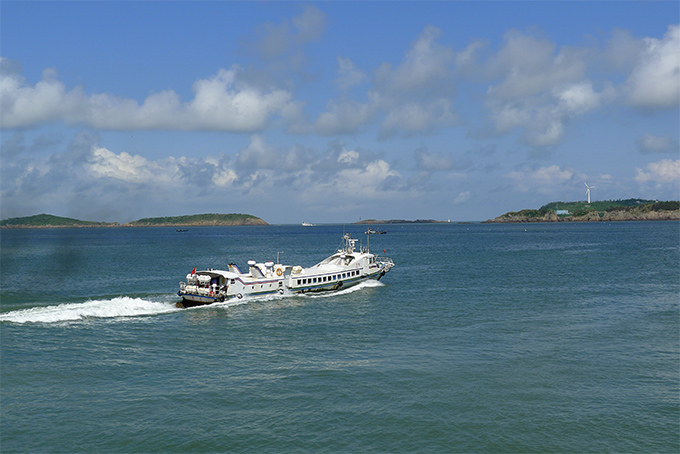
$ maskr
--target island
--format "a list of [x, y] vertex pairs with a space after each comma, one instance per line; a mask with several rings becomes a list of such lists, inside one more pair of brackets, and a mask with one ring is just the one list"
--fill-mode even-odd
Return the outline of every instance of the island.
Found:
[[119, 222], [108, 223], [104, 222], [86, 221], [70, 218], [51, 215], [42, 213], [42, 214], [24, 217], [11, 218], [0, 221], [0, 228], [6, 229], [13, 228], [86, 228], [109, 227], [120, 227]]
[[269, 225], [265, 221], [258, 217], [246, 214], [218, 214], [214, 213], [171, 217], [145, 218], [122, 224], [116, 222], [108, 223], [104, 222], [86, 221], [76, 219], [45, 214], [7, 219], [0, 221], [0, 228], [4, 229], [37, 228], [83, 228], [106, 227], [127, 227], [178, 226], [242, 226]]
[[526, 209], [516, 212], [509, 212], [495, 218], [483, 222], [486, 223], [518, 223], [541, 222], [588, 222], [611, 221], [635, 221], [680, 220], [680, 201], [658, 201], [639, 199], [599, 201], [590, 203], [584, 202], [553, 202], [545, 205], [538, 209]]
[[245, 226], [270, 225], [260, 218], [252, 215], [244, 214], [218, 214], [214, 213], [212, 214], [189, 215], [173, 217], [165, 217], [145, 218], [122, 225], [126, 227], [171, 226], [175, 227], [182, 226]]

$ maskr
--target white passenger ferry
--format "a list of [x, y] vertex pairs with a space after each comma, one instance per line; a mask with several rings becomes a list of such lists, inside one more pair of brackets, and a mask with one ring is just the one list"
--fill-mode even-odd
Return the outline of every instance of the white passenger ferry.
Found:
[[368, 247], [355, 250], [356, 240], [348, 234], [343, 236], [344, 245], [335, 253], [316, 265], [307, 268], [277, 264], [271, 261], [264, 263], [258, 263], [253, 260], [248, 262], [248, 272], [244, 273], [234, 264], [230, 264], [228, 270], [211, 269], [200, 271], [192, 270], [180, 284], [178, 296], [182, 297], [182, 302], [178, 303], [178, 307], [188, 307], [219, 302], [232, 298], [240, 299], [248, 295], [259, 295], [289, 292], [299, 293], [334, 290], [351, 286], [368, 279], [381, 279], [394, 265], [392, 259], [371, 254]]
[[202, 271], [193, 270], [186, 277], [186, 281], [180, 282], [178, 296], [182, 297], [182, 302], [178, 303], [178, 307], [188, 307], [224, 301], [230, 298], [240, 299], [247, 295], [260, 295], [284, 292], [284, 281], [283, 274], [286, 267], [271, 261], [264, 263], [257, 263], [252, 259], [248, 264], [248, 272], [244, 273], [233, 263], [228, 265], [228, 270], [209, 269]]
[[290, 291], [299, 293], [315, 291], [334, 290], [354, 285], [366, 279], [380, 279], [395, 265], [391, 258], [379, 257], [371, 253], [368, 248], [362, 248], [358, 251], [355, 250], [356, 239], [352, 239], [348, 233], [343, 236], [344, 244], [337, 252], [312, 267], [305, 268], [298, 266], [293, 266], [290, 270], [290, 274], [286, 269], [284, 286]]

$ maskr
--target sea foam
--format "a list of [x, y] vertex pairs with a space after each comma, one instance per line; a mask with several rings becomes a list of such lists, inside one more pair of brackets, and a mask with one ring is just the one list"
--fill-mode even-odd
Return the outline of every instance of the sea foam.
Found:
[[78, 321], [93, 318], [105, 318], [128, 317], [152, 315], [178, 311], [176, 307], [166, 302], [149, 301], [145, 299], [122, 296], [110, 299], [90, 300], [83, 303], [67, 303], [51, 306], [36, 307], [8, 312], [0, 315], [0, 322], [4, 321], [21, 324], [28, 323], [54, 323]]

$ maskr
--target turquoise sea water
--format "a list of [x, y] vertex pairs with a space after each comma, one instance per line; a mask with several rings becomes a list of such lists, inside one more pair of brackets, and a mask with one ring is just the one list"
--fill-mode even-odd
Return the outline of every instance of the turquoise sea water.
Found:
[[367, 243], [361, 226], [196, 227], [179, 234], [172, 228], [1, 230], [0, 381], [0, 452], [7, 453], [419, 452], [504, 453], [584, 452], [667, 453], [680, 449], [680, 225], [676, 222], [503, 225], [384, 225], [389, 234], [371, 237], [371, 250], [392, 257], [397, 266], [381, 280], [335, 293], [295, 296], [283, 295], [188, 309], [175, 308], [177, 285], [193, 267], [224, 267], [228, 262], [276, 260], [277, 251], [283, 264], [310, 266], [327, 256], [339, 245], [344, 228]]

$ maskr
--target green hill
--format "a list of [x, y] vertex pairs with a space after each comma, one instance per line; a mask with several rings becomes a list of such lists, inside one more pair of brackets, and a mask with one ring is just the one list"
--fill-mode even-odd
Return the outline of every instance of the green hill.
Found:
[[624, 200], [596, 201], [591, 203], [583, 202], [552, 202], [537, 209], [527, 209], [516, 212], [509, 212], [484, 222], [502, 223], [509, 222], [564, 222], [617, 221], [640, 220], [675, 220], [680, 219], [680, 201], [667, 201], [663, 202], [640, 199], [626, 199]]
[[668, 203], [666, 202], [658, 202], [654, 200], [636, 199], [620, 199], [616, 200], [594, 201], [589, 204], [585, 201], [581, 202], [552, 202], [541, 207], [538, 211], [544, 213], [550, 211], [565, 210], [574, 216], [581, 216], [593, 211], [601, 212], [610, 211], [622, 208], [629, 208], [653, 205], [656, 203]]
[[105, 223], [90, 221], [84, 221], [76, 219], [56, 216], [47, 214], [41, 214], [32, 216], [12, 218], [0, 221], [0, 227], [7, 228], [42, 228], [65, 227], [100, 227], [117, 226], [119, 223]]
[[190, 215], [171, 217], [165, 217], [145, 218], [125, 224], [125, 226], [202, 226], [221, 225], [225, 226], [246, 225], [268, 225], [265, 221], [258, 217], [246, 214], [199, 214], [197, 215]]
[[[249, 225], [269, 225], [259, 217], [245, 214], [200, 214], [171, 217], [165, 217], [145, 218], [122, 225], [125, 227], [136, 226], [226, 226]], [[12, 218], [0, 221], [0, 228], [53, 228], [76, 227], [120, 227], [119, 222], [107, 223], [103, 222], [87, 221], [45, 214], [31, 216]]]

